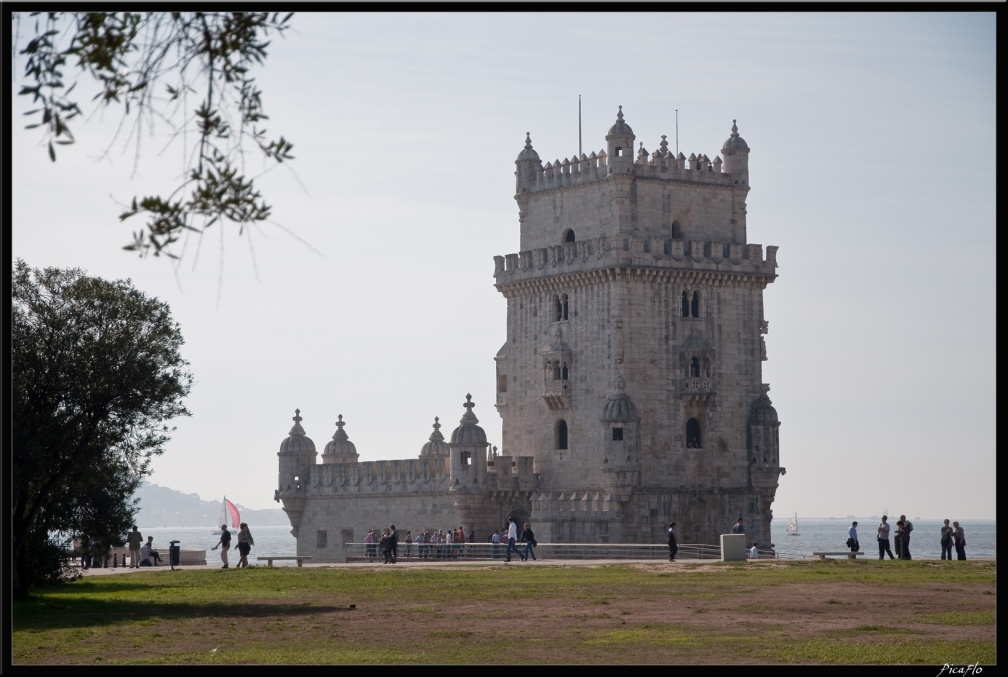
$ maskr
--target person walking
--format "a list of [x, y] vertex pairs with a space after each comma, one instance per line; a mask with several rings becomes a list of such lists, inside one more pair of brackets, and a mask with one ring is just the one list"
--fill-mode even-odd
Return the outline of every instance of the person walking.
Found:
[[518, 537], [516, 521], [513, 516], [508, 518], [509, 523], [508, 528], [508, 540], [507, 549], [505, 555], [505, 562], [511, 562], [511, 552], [518, 552], [518, 549], [516, 545], [516, 541]]
[[883, 515], [877, 532], [877, 536], [879, 551], [879, 559], [883, 560], [886, 553], [891, 560], [895, 558], [890, 547], [889, 534], [890, 536], [890, 526], [887, 521], [887, 516]]
[[533, 548], [538, 545], [530, 525], [527, 521], [524, 526], [521, 538], [526, 544], [521, 557], [522, 561], [527, 561], [530, 555], [535, 562], [536, 558]]
[[228, 553], [230, 546], [231, 538], [231, 534], [226, 524], [221, 524], [221, 536], [217, 545], [213, 546], [211, 550], [216, 551], [220, 546], [221, 552], [220, 556], [224, 566], [220, 567], [224, 569], [229, 568], [228, 557]]
[[954, 532], [953, 536], [955, 548], [957, 555], [957, 560], [966, 560], [965, 548], [966, 544], [964, 530], [960, 525], [958, 521], [954, 521], [953, 524], [954, 528]]
[[240, 555], [240, 559], [235, 568], [249, 567], [247, 557], [254, 543], [252, 536], [248, 527], [247, 523], [241, 522], [240, 529], [237, 538], [238, 543], [237, 545]]
[[736, 523], [732, 528], [731, 533], [734, 534], [744, 534], [743, 517], [739, 516]]
[[668, 530], [668, 537], [669, 559], [670, 562], [675, 562], [675, 557], [678, 551], [676, 527], [676, 522], [670, 522]]
[[954, 530], [949, 521], [946, 517], [940, 531], [941, 560], [952, 560], [952, 553]]
[[847, 544], [851, 551], [852, 552], [857, 552], [860, 550], [857, 532], [858, 521], [853, 521], [849, 530], [849, 536]]
[[127, 540], [130, 556], [130, 568], [139, 568], [140, 564], [140, 551], [143, 541], [142, 535], [138, 530], [136, 525], [132, 525], [132, 531], [127, 535]]

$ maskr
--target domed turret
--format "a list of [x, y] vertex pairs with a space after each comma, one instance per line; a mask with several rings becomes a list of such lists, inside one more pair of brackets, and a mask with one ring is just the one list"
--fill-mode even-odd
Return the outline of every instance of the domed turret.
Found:
[[300, 423], [303, 419], [299, 416], [300, 410], [296, 409], [296, 415], [291, 419], [295, 422], [289, 433], [289, 436], [282, 441], [278, 454], [311, 454], [313, 463], [317, 452], [314, 443], [306, 434]]
[[420, 458], [429, 457], [445, 457], [450, 455], [450, 448], [440, 430], [439, 418], [436, 416], [433, 426], [434, 430], [429, 437], [429, 441], [424, 444], [420, 453]]
[[471, 400], [471, 395], [467, 393], [465, 405], [466, 412], [460, 421], [460, 425], [452, 433], [450, 447], [450, 469], [451, 491], [465, 491], [482, 486], [486, 477], [487, 459], [487, 439], [484, 431], [478, 424], [478, 420], [472, 411], [474, 404]]
[[337, 423], [337, 430], [334, 434], [332, 439], [326, 446], [322, 455], [322, 463], [353, 463], [358, 461], [359, 457], [354, 444], [348, 440], [348, 434], [342, 429], [345, 424], [340, 413]]
[[748, 156], [750, 149], [744, 139], [739, 135], [736, 120], [733, 119], [732, 133], [724, 143], [721, 152], [723, 159], [722, 172], [739, 176], [737, 183], [748, 184]]
[[605, 422], [639, 422], [640, 418], [633, 402], [629, 396], [625, 392], [617, 391], [608, 396], [604, 408], [602, 420]]
[[749, 421], [753, 424], [760, 424], [779, 425], [778, 415], [768, 396], [764, 393], [757, 400], [752, 407]]
[[616, 122], [612, 126], [606, 136], [607, 146], [607, 161], [610, 174], [615, 173], [624, 174], [632, 171], [633, 163], [633, 148], [635, 136], [630, 126], [624, 122], [621, 105], [619, 109]]
[[528, 131], [525, 146], [516, 159], [516, 194], [528, 193], [535, 185], [537, 173], [542, 170], [542, 164], [539, 156], [532, 146], [531, 139]]
[[485, 445], [487, 441], [485, 432], [481, 427], [477, 425], [478, 421], [472, 410], [475, 405], [471, 400], [471, 394], [467, 394], [467, 399], [464, 405], [466, 412], [460, 420], [460, 425], [453, 431], [450, 444], [454, 445], [458, 444], [463, 445], [481, 444]]

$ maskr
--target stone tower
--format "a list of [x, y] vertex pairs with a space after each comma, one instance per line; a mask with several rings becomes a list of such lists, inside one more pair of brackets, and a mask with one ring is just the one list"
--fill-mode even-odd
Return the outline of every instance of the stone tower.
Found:
[[779, 477], [778, 420], [762, 382], [761, 362], [765, 361], [763, 291], [776, 277], [776, 247], [747, 243], [748, 146], [734, 124], [719, 156], [671, 154], [664, 136], [655, 152], [633, 148], [636, 138], [620, 109], [600, 152], [542, 164], [528, 134], [516, 164], [516, 199], [519, 209], [520, 253], [495, 257], [495, 286], [507, 299], [507, 340], [497, 355], [497, 408], [502, 418], [502, 447], [508, 454], [532, 457], [539, 490], [532, 495], [530, 512], [538, 533], [552, 542], [662, 542], [668, 522], [677, 521], [684, 541], [715, 544], [741, 515], [751, 542], [770, 543], [771, 507]]

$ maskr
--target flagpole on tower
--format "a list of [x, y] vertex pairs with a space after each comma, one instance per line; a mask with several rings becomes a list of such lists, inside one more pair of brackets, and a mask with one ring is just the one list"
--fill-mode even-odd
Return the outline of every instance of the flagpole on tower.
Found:
[[679, 153], [678, 140], [678, 109], [675, 109], [675, 119], [676, 141], [676, 152], [677, 158]]
[[579, 146], [578, 151], [579, 149], [578, 158], [580, 159], [582, 152], [582, 139], [581, 116], [581, 96], [579, 93]]

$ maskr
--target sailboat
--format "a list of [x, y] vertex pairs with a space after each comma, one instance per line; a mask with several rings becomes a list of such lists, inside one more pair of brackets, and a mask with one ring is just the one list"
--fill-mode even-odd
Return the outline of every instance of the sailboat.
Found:
[[797, 514], [796, 512], [788, 524], [787, 531], [788, 536], [796, 536], [800, 535], [798, 528], [798, 521]]
[[238, 508], [224, 496], [220, 514], [217, 525], [212, 532], [212, 535], [221, 535], [221, 530], [219, 526], [230, 523], [232, 528], [238, 528], [240, 524], [240, 514]]

